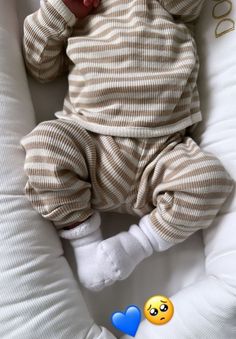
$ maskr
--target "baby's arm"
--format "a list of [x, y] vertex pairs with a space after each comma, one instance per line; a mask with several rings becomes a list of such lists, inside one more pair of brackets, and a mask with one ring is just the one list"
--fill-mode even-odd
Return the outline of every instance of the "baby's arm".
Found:
[[46, 82], [54, 79], [68, 69], [68, 59], [65, 52], [67, 38], [71, 35], [73, 26], [76, 21], [76, 17], [66, 5], [64, 4], [62, 0], [45, 0], [41, 2], [40, 9], [34, 13], [26, 17], [24, 24], [23, 48], [26, 65], [29, 71], [35, 78], [41, 82]]
[[199, 15], [201, 11], [203, 4], [205, 0], [159, 0], [159, 3], [172, 15], [177, 17], [184, 22], [191, 22], [198, 18]]

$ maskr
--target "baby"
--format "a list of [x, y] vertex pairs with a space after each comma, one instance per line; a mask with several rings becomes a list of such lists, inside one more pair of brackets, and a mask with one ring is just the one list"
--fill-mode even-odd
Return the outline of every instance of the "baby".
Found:
[[[199, 62], [192, 27], [201, 10], [204, 0], [101, 0], [49, 0], [43, 0], [40, 9], [26, 18], [24, 24], [24, 39], [23, 46], [26, 65], [30, 74], [43, 83], [53, 80], [64, 72], [68, 72], [68, 91], [64, 101], [63, 110], [56, 113], [57, 119], [40, 123], [35, 129], [20, 141], [26, 152], [25, 170], [27, 177], [25, 192], [32, 205], [43, 217], [52, 221], [62, 238], [69, 239], [74, 250], [81, 284], [92, 290], [99, 290], [119, 280], [125, 279], [143, 259], [148, 257], [155, 251], [163, 251], [184, 240], [196, 231], [210, 226], [232, 190], [233, 182], [221, 163], [213, 154], [203, 152], [188, 134], [187, 129], [202, 120], [197, 85]], [[100, 212], [113, 211], [140, 216], [138, 224], [131, 225], [128, 231], [103, 240], [100, 229]]]

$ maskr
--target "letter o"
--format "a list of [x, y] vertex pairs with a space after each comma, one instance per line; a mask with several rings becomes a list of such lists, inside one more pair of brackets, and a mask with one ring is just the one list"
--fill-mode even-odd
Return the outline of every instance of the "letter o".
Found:
[[[224, 18], [225, 17], [231, 12], [232, 8], [232, 2], [229, 0], [221, 0], [216, 4], [214, 5], [213, 10], [213, 17], [216, 19]], [[223, 3], [225, 3], [225, 2], [229, 4], [229, 10], [222, 15], [217, 16], [215, 13], [215, 11], [217, 7], [218, 6]]]

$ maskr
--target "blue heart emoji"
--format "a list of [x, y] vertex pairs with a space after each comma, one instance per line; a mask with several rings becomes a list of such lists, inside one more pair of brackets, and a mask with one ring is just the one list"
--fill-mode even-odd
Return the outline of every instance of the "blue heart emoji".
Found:
[[137, 306], [133, 305], [129, 305], [123, 314], [123, 312], [116, 312], [112, 314], [112, 318], [111, 318], [113, 326], [115, 327], [126, 334], [130, 335], [134, 337], [136, 333], [140, 323], [141, 319], [141, 312], [140, 310]]

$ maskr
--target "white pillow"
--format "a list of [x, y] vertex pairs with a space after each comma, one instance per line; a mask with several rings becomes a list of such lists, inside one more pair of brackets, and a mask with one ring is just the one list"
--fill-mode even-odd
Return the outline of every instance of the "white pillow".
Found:
[[[227, 201], [212, 226], [203, 232], [203, 237], [205, 245], [206, 266], [206, 276], [203, 280], [192, 285], [175, 294], [172, 298], [175, 308], [175, 314], [171, 321], [164, 326], [158, 327], [147, 322], [143, 321], [135, 339], [151, 338], [172, 339], [196, 339], [200, 338], [209, 339], [236, 339], [236, 333], [236, 206], [235, 189], [231, 197]], [[198, 126], [192, 129], [193, 136], [203, 149], [218, 156], [231, 176], [236, 180], [236, 3], [231, 0], [207, 0], [205, 4], [196, 28], [196, 34], [201, 64], [199, 80], [199, 85], [202, 111], [204, 119]]]
[[50, 338], [54, 339], [67, 338], [87, 338], [91, 339], [104, 338], [115, 339], [108, 331], [95, 325], [88, 312], [76, 282], [64, 257], [60, 241], [52, 225], [44, 220], [34, 211], [25, 197], [23, 191], [26, 179], [23, 173], [24, 153], [20, 145], [20, 139], [35, 126], [34, 115], [21, 54], [18, 36], [18, 25], [15, 7], [15, 1], [8, 1], [0, 0], [0, 140], [0, 167], [1, 171], [0, 186], [0, 273], [0, 339], [7, 339], [23, 338], [28, 339]]
[[[236, 3], [231, 0], [208, 0], [205, 4], [200, 19], [196, 28], [196, 35], [200, 59], [199, 88], [203, 116], [203, 120], [195, 131], [194, 134], [197, 140], [205, 150], [213, 153], [220, 158], [227, 170], [234, 179], [236, 178], [236, 150], [235, 146], [236, 136], [236, 41]], [[227, 210], [228, 203], [231, 205], [230, 210], [236, 210], [236, 202], [228, 201], [225, 205], [220, 214]]]

